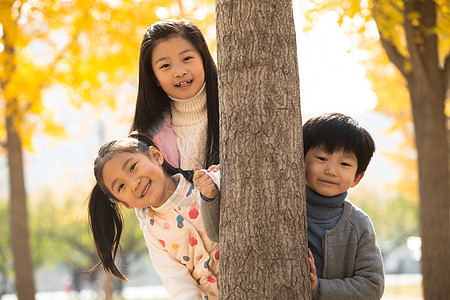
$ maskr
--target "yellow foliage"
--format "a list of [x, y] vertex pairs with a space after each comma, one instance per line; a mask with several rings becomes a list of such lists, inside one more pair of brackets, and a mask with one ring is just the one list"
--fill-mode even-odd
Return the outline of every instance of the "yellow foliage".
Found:
[[42, 90], [56, 84], [64, 86], [72, 104], [78, 107], [84, 104], [115, 106], [116, 88], [123, 82], [136, 80], [140, 45], [145, 30], [153, 23], [159, 20], [158, 13], [165, 18], [175, 18], [184, 17], [193, 20], [203, 31], [211, 44], [211, 48], [215, 49], [215, 35], [209, 34], [214, 23], [214, 0], [195, 0], [188, 3], [190, 7], [181, 7], [181, 1], [152, 0], [131, 0], [114, 2], [85, 0], [63, 1], [48, 0], [44, 1], [27, 1], [0, 1], [0, 21], [4, 34], [0, 39], [3, 49], [0, 53], [0, 97], [2, 122], [0, 122], [0, 139], [5, 140], [3, 120], [7, 114], [15, 118], [14, 123], [19, 132], [26, 149], [31, 150], [32, 135], [38, 132], [60, 137], [66, 134], [62, 124], [56, 121], [52, 114], [46, 111], [42, 96]]
[[[414, 133], [409, 95], [405, 80], [397, 69], [389, 61], [378, 39], [373, 39], [373, 35], [365, 34], [367, 28], [366, 24], [375, 21], [379, 33], [382, 37], [393, 45], [398, 53], [404, 57], [403, 69], [407, 73], [412, 72], [409, 53], [406, 44], [405, 34], [403, 26], [404, 22], [404, 0], [348, 0], [344, 1], [338, 0], [324, 0], [319, 2], [308, 12], [306, 17], [307, 23], [305, 28], [312, 28], [317, 16], [327, 11], [337, 12], [339, 16], [339, 24], [343, 24], [343, 20], [359, 18], [365, 22], [346, 22], [346, 24], [352, 24], [352, 28], [345, 27], [349, 34], [358, 34], [362, 37], [360, 44], [355, 46], [365, 49], [371, 56], [362, 61], [367, 69], [367, 77], [372, 83], [374, 90], [378, 97], [378, 104], [376, 109], [390, 116], [395, 120], [395, 124], [390, 128], [390, 132], [400, 132], [404, 137], [404, 142], [396, 152], [388, 155], [401, 166], [405, 175], [398, 187], [403, 193], [410, 193], [417, 198], [417, 170], [415, 155], [403, 155], [407, 153], [415, 153]], [[440, 62], [442, 67], [445, 58], [450, 52], [450, 2], [446, 0], [435, 0], [437, 11], [437, 25], [433, 28], [426, 28], [426, 32], [438, 35]], [[420, 26], [421, 14], [417, 11], [413, 11], [406, 16], [415, 26]], [[447, 98], [445, 113], [450, 116], [449, 100]], [[417, 40], [419, 47], [422, 40]], [[418, 39], [422, 39], [421, 35], [417, 37]], [[411, 185], [416, 187], [411, 189]]]

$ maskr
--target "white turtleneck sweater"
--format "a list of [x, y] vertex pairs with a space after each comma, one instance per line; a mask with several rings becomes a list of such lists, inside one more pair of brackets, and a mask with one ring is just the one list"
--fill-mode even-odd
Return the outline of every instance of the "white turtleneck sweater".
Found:
[[175, 135], [180, 156], [180, 169], [190, 170], [194, 168], [204, 168], [209, 166], [204, 166], [205, 154], [205, 148], [207, 132], [207, 100], [205, 83], [201, 89], [196, 95], [189, 99], [178, 99], [168, 96], [173, 100], [171, 108], [172, 125], [173, 131]]

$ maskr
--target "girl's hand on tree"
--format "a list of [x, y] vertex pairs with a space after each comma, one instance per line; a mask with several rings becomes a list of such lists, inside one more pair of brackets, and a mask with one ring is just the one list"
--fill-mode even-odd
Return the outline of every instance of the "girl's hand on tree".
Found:
[[317, 285], [317, 281], [318, 281], [316, 273], [316, 269], [315, 265], [314, 258], [310, 249], [308, 249], [308, 261], [310, 266], [310, 270], [311, 288], [311, 292]]
[[203, 196], [209, 199], [214, 199], [218, 196], [218, 191], [217, 187], [211, 177], [203, 170], [194, 169], [195, 172], [193, 177], [193, 181], [194, 185], [200, 192]]
[[220, 170], [220, 164], [216, 164], [218, 165], [212, 165], [206, 170], [209, 172], [216, 172]]

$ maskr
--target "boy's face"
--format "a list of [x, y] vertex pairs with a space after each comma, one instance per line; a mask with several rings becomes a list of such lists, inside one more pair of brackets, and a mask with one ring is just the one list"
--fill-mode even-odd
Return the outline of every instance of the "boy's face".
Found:
[[327, 153], [320, 147], [315, 147], [309, 149], [305, 157], [305, 169], [307, 186], [316, 192], [324, 196], [331, 197], [342, 193], [346, 191], [351, 187], [356, 186], [363, 176], [364, 173], [355, 177], [358, 166], [357, 157], [351, 152], [336, 151], [332, 153]]

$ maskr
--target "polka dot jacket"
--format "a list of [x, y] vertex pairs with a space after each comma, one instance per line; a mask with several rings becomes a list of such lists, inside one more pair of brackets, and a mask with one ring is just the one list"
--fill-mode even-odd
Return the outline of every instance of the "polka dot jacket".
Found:
[[[219, 245], [209, 239], [205, 232], [200, 209], [201, 199], [200, 192], [180, 174], [172, 176], [178, 183], [177, 189], [169, 199], [162, 206], [155, 208], [136, 209], [136, 214], [140, 222], [152, 262], [157, 272], [161, 278], [169, 294], [171, 299], [202, 299], [207, 300], [218, 299], [219, 259]], [[216, 184], [220, 187], [220, 172], [208, 172]]]

